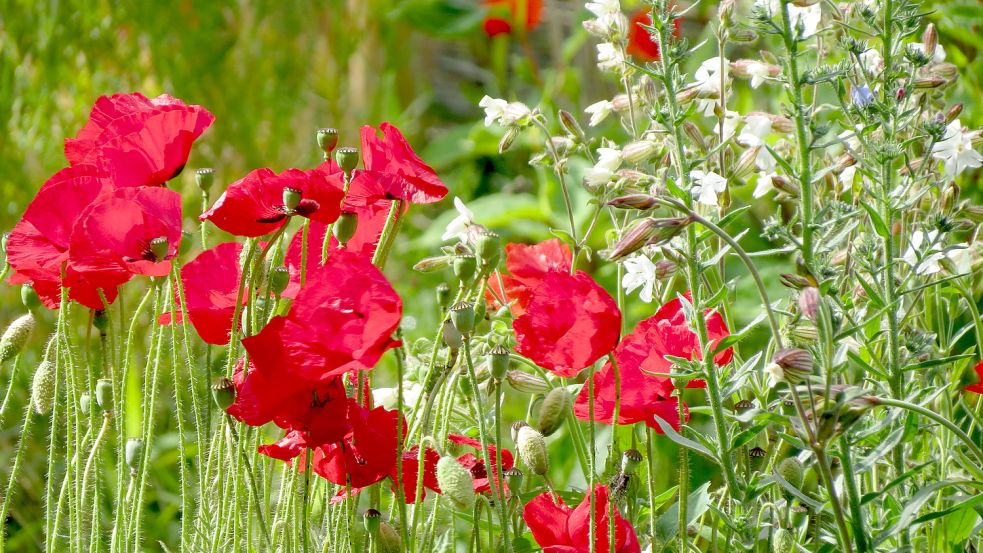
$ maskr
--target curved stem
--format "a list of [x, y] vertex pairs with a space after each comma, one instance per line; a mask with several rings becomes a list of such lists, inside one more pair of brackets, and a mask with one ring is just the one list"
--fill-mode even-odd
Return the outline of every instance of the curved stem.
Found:
[[938, 423], [950, 431], [964, 443], [983, 466], [983, 449], [975, 443], [973, 439], [963, 431], [954, 423], [942, 416], [930, 410], [912, 403], [893, 398], [876, 397], [876, 402], [881, 405], [892, 406], [908, 410], [917, 413]]

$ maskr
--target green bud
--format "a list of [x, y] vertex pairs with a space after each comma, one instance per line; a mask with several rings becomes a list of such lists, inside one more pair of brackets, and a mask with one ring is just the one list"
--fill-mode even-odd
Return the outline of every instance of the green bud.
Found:
[[558, 387], [551, 390], [546, 396], [540, 407], [537, 427], [543, 436], [549, 436], [556, 432], [560, 427], [572, 403], [572, 398], [568, 390], [564, 387]]
[[805, 471], [803, 464], [795, 457], [790, 457], [783, 460], [775, 470], [781, 477], [795, 488], [800, 489], [804, 483]]
[[213, 399], [216, 405], [223, 411], [227, 410], [235, 401], [235, 387], [232, 381], [225, 377], [219, 377], [213, 381], [211, 388]]
[[270, 283], [271, 289], [276, 296], [280, 296], [288, 285], [290, 276], [287, 268], [282, 266], [275, 266], [270, 273]]
[[772, 542], [772, 549], [773, 553], [792, 553], [796, 551], [795, 542], [795, 536], [788, 530], [783, 528], [779, 528], [774, 531]]
[[477, 238], [476, 250], [479, 258], [481, 258], [483, 266], [488, 267], [496, 267], [501, 257], [501, 239], [499, 235], [490, 231], [484, 231], [479, 234]]
[[456, 507], [468, 514], [474, 506], [475, 498], [471, 473], [453, 457], [443, 456], [436, 465], [436, 477], [443, 496], [451, 500]]
[[195, 171], [195, 181], [199, 189], [205, 194], [207, 194], [211, 188], [214, 182], [215, 170], [211, 168], [203, 168]]
[[31, 311], [34, 311], [42, 305], [42, 303], [37, 293], [31, 285], [23, 285], [21, 288], [21, 296], [22, 302], [27, 309]]
[[353, 236], [357, 230], [358, 224], [358, 216], [355, 212], [349, 211], [343, 211], [333, 226], [333, 234], [343, 248]]
[[79, 399], [79, 403], [80, 411], [84, 413], [88, 413], [91, 403], [91, 395], [87, 392], [83, 392]]
[[545, 393], [550, 390], [549, 384], [541, 377], [518, 370], [509, 370], [506, 375], [506, 380], [512, 388], [518, 391], [526, 393]]
[[33, 377], [31, 391], [31, 404], [37, 414], [46, 415], [50, 413], [53, 406], [55, 391], [55, 364], [44, 358], [38, 367]]
[[282, 199], [283, 207], [289, 212], [291, 212], [297, 208], [302, 198], [302, 192], [296, 188], [284, 187], [282, 191]]
[[437, 287], [435, 291], [438, 304], [442, 309], [446, 309], [450, 304], [452, 300], [450, 287], [445, 283], [440, 283]]
[[477, 259], [472, 255], [462, 255], [456, 257], [453, 263], [453, 268], [455, 276], [463, 283], [470, 283], [474, 278], [477, 268]]
[[339, 133], [337, 129], [333, 128], [322, 128], [317, 130], [316, 135], [316, 141], [318, 146], [324, 153], [324, 159], [326, 160], [330, 158], [330, 154], [337, 146], [339, 139]]
[[142, 439], [138, 438], [129, 438], [125, 445], [125, 461], [128, 467], [135, 473], [139, 468], [144, 452], [144, 443]]
[[501, 345], [497, 345], [489, 352], [488, 363], [493, 379], [500, 381], [505, 378], [509, 367], [510, 359], [510, 353], [508, 349]]
[[783, 372], [783, 379], [791, 385], [796, 385], [813, 372], [813, 359], [811, 354], [808, 350], [800, 349], [787, 348], [776, 351], [773, 356], [773, 362], [779, 366]]
[[469, 335], [474, 328], [475, 324], [475, 312], [473, 304], [462, 301], [451, 307], [450, 312], [450, 317], [455, 328], [464, 336]]
[[463, 396], [467, 398], [470, 398], [474, 396], [474, 388], [471, 381], [469, 377], [462, 377], [457, 380], [457, 384], [460, 391]]
[[370, 508], [363, 514], [363, 521], [366, 532], [375, 537], [379, 531], [382, 521], [381, 519], [382, 515], [378, 510]]
[[379, 553], [402, 553], [404, 550], [400, 535], [392, 525], [386, 522], [382, 522], [377, 536], [379, 548]]
[[96, 382], [95, 391], [95, 397], [97, 406], [101, 409], [105, 411], [111, 410], [113, 406], [113, 389], [112, 382], [107, 379], [100, 379]]
[[7, 328], [0, 339], [0, 364], [13, 358], [21, 352], [25, 346], [35, 326], [35, 319], [32, 313], [28, 312], [13, 321]]
[[350, 174], [357, 166], [359, 161], [359, 153], [358, 149], [350, 147], [345, 147], [335, 150], [335, 159], [338, 165], [346, 174]]
[[539, 475], [544, 475], [548, 469], [548, 457], [545, 440], [542, 434], [530, 426], [526, 425], [517, 430], [516, 445], [520, 457], [533, 473]]
[[445, 345], [452, 350], [458, 350], [463, 344], [463, 337], [452, 322], [450, 317], [443, 322], [443, 332], [442, 334]]

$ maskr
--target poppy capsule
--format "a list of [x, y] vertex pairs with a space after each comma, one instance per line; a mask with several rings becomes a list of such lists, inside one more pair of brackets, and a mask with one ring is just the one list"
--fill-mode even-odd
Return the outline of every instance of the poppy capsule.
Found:
[[324, 153], [324, 159], [326, 160], [330, 159], [330, 155], [337, 145], [339, 140], [339, 133], [337, 128], [322, 128], [317, 130], [316, 135], [316, 141], [318, 146]]
[[350, 175], [353, 170], [357, 167], [359, 160], [359, 151], [357, 148], [349, 147], [344, 147], [336, 150], [335, 153], [335, 161], [345, 174]]

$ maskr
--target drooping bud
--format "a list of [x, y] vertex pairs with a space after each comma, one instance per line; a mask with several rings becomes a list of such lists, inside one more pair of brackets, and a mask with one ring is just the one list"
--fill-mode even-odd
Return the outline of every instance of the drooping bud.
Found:
[[506, 378], [510, 361], [510, 351], [502, 345], [498, 344], [489, 352], [488, 359], [488, 363], [492, 377], [499, 382]]
[[366, 510], [363, 516], [363, 522], [366, 532], [375, 537], [379, 530], [382, 520], [381, 521], [382, 513], [375, 509], [371, 508]]
[[218, 408], [225, 412], [235, 401], [235, 395], [236, 395], [234, 383], [226, 377], [219, 377], [212, 382], [211, 389], [213, 399]]
[[332, 228], [334, 236], [342, 247], [346, 246], [349, 240], [353, 237], [357, 230], [358, 224], [358, 217], [357, 213], [350, 211], [342, 211]]
[[527, 425], [518, 430], [517, 435], [516, 446], [520, 457], [533, 473], [539, 475], [544, 475], [548, 469], [548, 457], [545, 440], [541, 433]]
[[655, 275], [658, 280], [664, 280], [676, 273], [678, 267], [676, 263], [667, 259], [663, 259], [655, 263]]
[[547, 382], [541, 377], [517, 370], [511, 370], [507, 372], [506, 380], [512, 388], [520, 392], [529, 393], [546, 393], [550, 388]]
[[738, 178], [743, 178], [754, 172], [756, 168], [756, 161], [762, 149], [762, 146], [758, 145], [744, 151], [738, 159], [733, 171], [733, 175]]
[[457, 508], [465, 512], [470, 512], [474, 505], [475, 497], [471, 473], [453, 457], [443, 456], [436, 465], [436, 475], [439, 487], [443, 496], [449, 498]]
[[35, 412], [41, 415], [48, 415], [52, 410], [55, 392], [55, 365], [46, 358], [39, 365], [33, 377], [31, 391], [31, 403]]
[[784, 273], [779, 275], [780, 280], [783, 285], [790, 288], [800, 290], [806, 287], [813, 285], [813, 282], [807, 278], [799, 275], [788, 273]]
[[623, 258], [637, 251], [646, 245], [659, 244], [666, 242], [681, 232], [691, 221], [690, 217], [667, 218], [648, 218], [643, 219], [624, 234], [621, 239], [617, 242], [609, 255], [609, 259], [613, 261]]
[[21, 286], [21, 297], [23, 305], [30, 311], [34, 311], [42, 305], [40, 298], [32, 286], [26, 284]]
[[317, 130], [316, 135], [316, 141], [319, 148], [323, 151], [325, 160], [329, 159], [332, 152], [337, 146], [339, 139], [339, 131], [335, 128], [322, 128]]
[[625, 451], [622, 456], [621, 473], [625, 475], [632, 475], [643, 459], [642, 454], [636, 449], [631, 448]]
[[13, 358], [21, 352], [29, 339], [32, 332], [35, 326], [35, 319], [32, 313], [28, 312], [14, 320], [7, 328], [0, 339], [0, 364]]
[[798, 302], [801, 313], [810, 320], [815, 323], [817, 319], [819, 307], [821, 299], [818, 288], [809, 286], [801, 290], [799, 295]]
[[450, 308], [450, 317], [454, 326], [461, 334], [465, 336], [469, 335], [474, 328], [475, 324], [475, 312], [474, 305], [468, 302], [461, 301]]
[[88, 412], [91, 405], [91, 397], [89, 392], [83, 392], [79, 398], [79, 407], [81, 412], [86, 413]]
[[301, 190], [289, 187], [284, 187], [282, 191], [282, 201], [284, 209], [290, 212], [294, 211], [299, 204], [302, 198], [302, 194]]
[[955, 120], [960, 115], [963, 110], [964, 105], [961, 103], [957, 103], [949, 109], [945, 116], [945, 123], [948, 124]]
[[496, 233], [486, 230], [479, 233], [476, 240], [476, 249], [478, 256], [482, 261], [483, 266], [488, 267], [496, 267], [501, 257], [501, 237]]
[[653, 196], [646, 194], [632, 194], [623, 196], [610, 200], [607, 205], [621, 209], [626, 209], [647, 210], [651, 209], [657, 205], [657, 199]]
[[797, 457], [790, 457], [783, 460], [776, 469], [776, 472], [787, 482], [797, 489], [802, 487], [804, 481], [805, 471], [804, 467]]
[[441, 283], [436, 287], [435, 292], [438, 304], [441, 308], [446, 309], [449, 305], [452, 300], [450, 287], [445, 283]]
[[458, 350], [463, 344], [463, 336], [457, 329], [450, 318], [444, 320], [443, 325], [443, 330], [442, 335], [445, 345], [452, 350]]
[[338, 165], [346, 174], [350, 174], [357, 167], [359, 160], [359, 151], [357, 148], [349, 147], [343, 147], [334, 151], [335, 156], [335, 160]]
[[196, 184], [203, 194], [207, 194], [210, 190], [214, 182], [215, 170], [211, 168], [202, 168], [195, 171], [195, 180]]
[[397, 531], [392, 525], [386, 522], [381, 522], [377, 536], [379, 548], [379, 553], [402, 553], [404, 550], [400, 534]]
[[100, 379], [96, 382], [95, 391], [95, 397], [97, 406], [104, 411], [108, 411], [112, 409], [113, 405], [113, 389], [112, 382], [107, 379]]
[[135, 474], [139, 467], [143, 457], [144, 451], [144, 443], [142, 439], [138, 438], [129, 438], [126, 443], [124, 449], [124, 456], [126, 464], [131, 470]]
[[546, 396], [540, 407], [537, 427], [543, 436], [550, 436], [558, 430], [562, 424], [566, 414], [570, 408], [572, 401], [571, 395], [566, 388], [561, 386], [553, 389]]
[[783, 380], [793, 385], [798, 383], [813, 372], [813, 359], [811, 353], [807, 350], [795, 348], [785, 348], [775, 352], [773, 356], [773, 362], [781, 368], [783, 372]]

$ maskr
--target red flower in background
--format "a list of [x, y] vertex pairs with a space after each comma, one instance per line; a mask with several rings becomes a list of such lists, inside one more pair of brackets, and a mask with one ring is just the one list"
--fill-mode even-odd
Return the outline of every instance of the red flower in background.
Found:
[[341, 251], [332, 254], [323, 266], [318, 266], [307, 274], [307, 285], [298, 292], [289, 315], [276, 317], [258, 334], [244, 339], [243, 343], [256, 366], [262, 370], [279, 366], [302, 380], [323, 381], [349, 371], [371, 369], [385, 351], [399, 343], [391, 338], [401, 319], [401, 300], [384, 275], [362, 255]]
[[[677, 408], [677, 398], [672, 396], [674, 385], [669, 376], [656, 376], [670, 373], [671, 363], [665, 359], [666, 355], [692, 359], [702, 358], [697, 336], [687, 324], [680, 300], [676, 298], [664, 305], [652, 316], [638, 324], [635, 330], [624, 338], [615, 350], [614, 355], [617, 362], [621, 381], [621, 399], [618, 423], [626, 425], [641, 421], [660, 432], [660, 428], [654, 419], [655, 414], [671, 423], [677, 430], [680, 424]], [[594, 375], [595, 420], [611, 424], [615, 400], [614, 376], [610, 362]], [[730, 334], [721, 314], [707, 309], [707, 325], [711, 346]], [[575, 415], [582, 420], [590, 420], [588, 386], [584, 385], [575, 402]], [[733, 350], [729, 348], [715, 356], [715, 362], [721, 365], [729, 363]], [[693, 380], [687, 387], [702, 387], [703, 381]]]
[[255, 237], [266, 235], [284, 226], [291, 216], [298, 215], [326, 224], [338, 219], [343, 193], [342, 182], [339, 176], [330, 176], [318, 170], [306, 171], [290, 169], [278, 174], [265, 168], [252, 171], [243, 178], [231, 184], [210, 209], [200, 216], [201, 221], [209, 220], [222, 230], [238, 236]]
[[[534, 498], [526, 504], [523, 510], [523, 519], [531, 531], [535, 540], [543, 549], [544, 553], [585, 553], [590, 551], [590, 499], [586, 496], [576, 508], [572, 509], [559, 499], [555, 502], [551, 493], [547, 492]], [[601, 485], [594, 488], [595, 517], [596, 523], [594, 539], [594, 548], [597, 553], [610, 553], [609, 542], [608, 487]], [[622, 517], [619, 511], [615, 507], [615, 553], [640, 553], [641, 549], [634, 530], [630, 523]]]
[[121, 188], [91, 204], [80, 216], [73, 231], [69, 251], [70, 265], [89, 282], [102, 289], [112, 289], [126, 282], [135, 275], [159, 277], [168, 275], [172, 269], [170, 259], [176, 255], [182, 236], [181, 198], [179, 193], [165, 188], [142, 187], [138, 188]]
[[[630, 20], [629, 36], [626, 50], [629, 55], [642, 62], [652, 62], [661, 60], [659, 45], [652, 37], [648, 30], [642, 26], [652, 26], [651, 9], [643, 8], [634, 13]], [[680, 34], [680, 19], [674, 19], [674, 25], [673, 36], [678, 38]]]
[[71, 165], [88, 164], [96, 165], [106, 172], [116, 186], [139, 186], [162, 185], [179, 174], [186, 163], [193, 143], [214, 122], [214, 116], [201, 106], [189, 105], [167, 94], [150, 99], [138, 93], [101, 96], [94, 105], [87, 123], [74, 138], [65, 140], [65, 155]]
[[[235, 242], [227, 242], [215, 246], [202, 252], [194, 259], [182, 267], [181, 274], [185, 295], [187, 315], [198, 334], [207, 343], [217, 345], [227, 344], [229, 340], [241, 276], [239, 261], [243, 246]], [[243, 304], [248, 296], [248, 290], [244, 290]]]
[[483, 0], [488, 12], [483, 23], [483, 29], [488, 36], [492, 37], [502, 34], [511, 34], [513, 29], [513, 24], [517, 24], [527, 31], [532, 30], [540, 24], [542, 18], [543, 0]]
[[[81, 215], [94, 201], [110, 192], [111, 186], [99, 169], [90, 165], [77, 165], [59, 171], [44, 183], [18, 223], [12, 229], [7, 244], [7, 260], [16, 272], [9, 280], [15, 284], [31, 283], [47, 307], [55, 308], [59, 305], [61, 286], [69, 287], [69, 298], [92, 309], [100, 309], [104, 307], [96, 286], [87, 280], [70, 266], [66, 266], [73, 228]], [[117, 297], [115, 287], [104, 290], [107, 300], [111, 302]]]
[[[472, 453], [466, 453], [457, 458], [458, 462], [471, 472], [473, 480], [474, 493], [483, 493], [492, 490], [487, 468], [483, 459]], [[459, 434], [448, 434], [448, 440], [455, 444], [471, 446], [481, 452], [481, 444], [478, 440]], [[497, 473], [497, 457], [499, 449], [493, 445], [488, 445], [488, 460], [496, 474], [496, 481], [501, 482], [503, 491], [508, 491], [507, 485]], [[502, 447], [502, 471], [508, 470], [514, 467], [514, 455], [508, 450]]]
[[361, 131], [361, 142], [363, 162], [366, 174], [363, 178], [374, 176], [377, 180], [377, 185], [382, 187], [390, 198], [400, 199], [415, 204], [427, 204], [439, 201], [447, 194], [448, 190], [435, 171], [416, 154], [399, 130], [388, 122], [380, 124], [381, 138], [376, 129], [370, 126], [362, 126]]
[[978, 379], [977, 383], [969, 385], [964, 388], [967, 391], [973, 392], [979, 394], [983, 394], [983, 361], [980, 361], [974, 368]]

